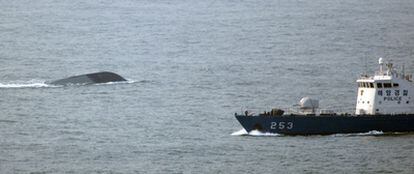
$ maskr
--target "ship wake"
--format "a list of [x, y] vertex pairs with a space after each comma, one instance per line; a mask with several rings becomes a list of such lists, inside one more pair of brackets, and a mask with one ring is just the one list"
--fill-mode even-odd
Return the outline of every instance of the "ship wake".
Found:
[[[50, 84], [43, 80], [32, 79], [34, 80], [24, 81], [16, 81], [12, 82], [0, 83], [0, 89], [10, 89], [29, 88], [51, 88], [62, 87], [65, 85], [56, 85]], [[148, 80], [136, 81], [128, 79], [127, 81], [114, 82], [110, 82], [97, 84], [89, 84], [92, 85], [105, 85], [120, 84], [124, 84], [143, 83], [149, 83], [149, 81]], [[79, 86], [88, 85], [86, 84], [72, 84], [70, 85], [67, 86]]]
[[53, 87], [53, 85], [46, 84], [45, 81], [39, 80], [32, 80], [24, 82], [20, 81], [4, 83], [0, 83], [0, 88], [40, 88], [49, 87]]
[[[250, 132], [248, 132], [244, 129], [243, 129], [234, 132], [230, 135], [235, 136], [248, 136], [267, 137], [277, 137], [286, 136], [282, 134], [281, 134], [266, 132], [261, 132], [257, 130], [254, 130]], [[337, 134], [333, 134], [328, 136], [337, 137], [346, 137], [365, 136], [375, 136], [400, 135], [405, 134], [403, 133], [396, 133], [398, 132], [392, 133], [385, 133], [381, 131], [377, 131], [373, 130], [375, 131], [371, 131], [363, 133], [355, 133]], [[317, 136], [321, 136], [319, 135], [314, 135]]]
[[268, 136], [272, 137], [279, 136], [284, 136], [281, 134], [266, 132], [261, 132], [257, 130], [255, 130], [248, 132], [244, 129], [241, 129], [241, 130], [234, 132], [230, 135], [235, 136], [257, 136], [262, 137], [262, 136], [266, 137]]
[[403, 132], [385, 132], [373, 130], [374, 131], [371, 131], [363, 133], [357, 133], [341, 134], [335, 134], [331, 136], [338, 137], [343, 137], [360, 136], [394, 136], [410, 134], [411, 133]]

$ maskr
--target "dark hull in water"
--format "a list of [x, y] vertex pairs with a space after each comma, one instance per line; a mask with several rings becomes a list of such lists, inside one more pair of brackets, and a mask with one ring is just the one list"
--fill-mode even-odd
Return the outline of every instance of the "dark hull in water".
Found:
[[408, 115], [379, 115], [371, 116], [373, 115], [345, 116], [334, 115], [314, 116], [293, 115], [279, 116], [252, 116], [236, 115], [236, 118], [248, 133], [253, 130], [258, 130], [262, 132], [266, 132], [289, 135], [322, 135], [335, 134], [358, 133], [365, 133], [371, 131], [394, 132], [414, 132], [414, 114]]
[[74, 76], [58, 80], [50, 82], [50, 84], [55, 85], [60, 85], [79, 84], [95, 84], [102, 83], [115, 82], [126, 81], [126, 79], [115, 73], [111, 72], [98, 72], [96, 73], [86, 74], [82, 75]]

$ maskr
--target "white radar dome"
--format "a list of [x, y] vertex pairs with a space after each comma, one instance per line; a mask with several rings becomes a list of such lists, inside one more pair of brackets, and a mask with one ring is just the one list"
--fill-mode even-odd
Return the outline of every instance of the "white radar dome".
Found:
[[305, 97], [301, 99], [299, 103], [301, 109], [314, 109], [319, 107], [319, 100], [313, 99], [312, 99], [309, 97]]

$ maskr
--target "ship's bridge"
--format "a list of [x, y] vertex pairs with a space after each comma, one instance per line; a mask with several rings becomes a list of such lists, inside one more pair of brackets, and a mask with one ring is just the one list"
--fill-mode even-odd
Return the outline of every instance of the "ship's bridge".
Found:
[[376, 72], [374, 76], [363, 75], [357, 80], [358, 86], [358, 94], [356, 106], [356, 115], [365, 115], [388, 114], [410, 114], [414, 113], [414, 85], [412, 81], [412, 75], [406, 75], [403, 67], [402, 72], [397, 72], [394, 68], [392, 63], [386, 63], [387, 70], [383, 71], [384, 65], [382, 58], [380, 58], [379, 62], [380, 66], [380, 70]]

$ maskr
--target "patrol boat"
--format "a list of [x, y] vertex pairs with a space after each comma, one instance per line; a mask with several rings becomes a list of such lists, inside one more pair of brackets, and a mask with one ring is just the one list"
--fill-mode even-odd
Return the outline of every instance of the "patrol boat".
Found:
[[355, 113], [356, 114], [336, 113], [332, 111], [319, 109], [319, 101], [306, 97], [300, 101], [298, 110], [296, 112], [286, 113], [280, 109], [273, 109], [269, 112], [255, 114], [248, 111], [239, 114], [235, 113], [236, 118], [248, 133], [253, 130], [288, 135], [312, 135], [316, 134], [320, 135], [335, 134], [360, 133], [364, 133], [372, 131], [389, 132], [414, 132], [414, 87], [412, 75], [405, 74], [404, 67], [401, 73], [396, 71], [392, 63], [386, 62], [384, 68], [384, 62], [381, 57], [379, 60], [379, 70], [373, 76], [363, 75], [356, 81], [358, 85], [358, 90]]

